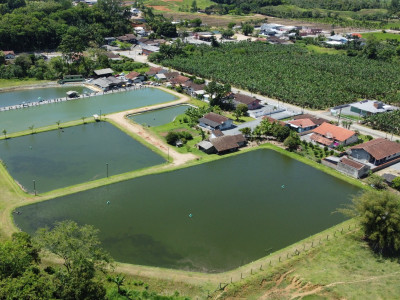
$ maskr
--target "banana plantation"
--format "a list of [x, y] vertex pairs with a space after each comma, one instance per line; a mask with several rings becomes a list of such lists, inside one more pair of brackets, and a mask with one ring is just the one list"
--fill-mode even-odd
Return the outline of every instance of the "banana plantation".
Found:
[[350, 103], [362, 99], [376, 99], [395, 104], [400, 103], [400, 95], [398, 91], [400, 84], [400, 69], [398, 63], [392, 63], [368, 59], [363, 57], [351, 57], [340, 55], [312, 54], [307, 50], [296, 45], [272, 45], [259, 42], [252, 43], [246, 42], [227, 43], [214, 47], [203, 45], [191, 50], [184, 55], [179, 55], [162, 61], [163, 65], [196, 75], [262, 94], [292, 104], [317, 109], [323, 109], [341, 104]]
[[396, 135], [400, 134], [400, 109], [395, 111], [381, 114], [377, 114], [366, 118], [366, 123], [370, 126], [375, 129], [381, 130], [386, 132], [396, 134]]

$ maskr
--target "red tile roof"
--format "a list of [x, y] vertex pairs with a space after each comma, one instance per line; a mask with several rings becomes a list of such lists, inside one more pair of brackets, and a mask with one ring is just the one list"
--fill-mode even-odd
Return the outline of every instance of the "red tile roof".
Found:
[[181, 84], [188, 81], [191, 78], [189, 78], [185, 76], [179, 75], [176, 77], [172, 78], [169, 80], [171, 84]]
[[301, 119], [293, 120], [286, 122], [288, 123], [295, 126], [304, 128], [314, 126], [316, 125], [313, 121], [307, 118], [305, 119]]
[[137, 77], [141, 74], [140, 73], [133, 71], [131, 72], [125, 76], [127, 79], [132, 79]]
[[349, 159], [345, 157], [341, 158], [341, 163], [342, 163], [349, 166], [354, 168], [358, 170], [359, 170], [365, 166], [364, 164], [357, 162], [353, 160]]
[[303, 114], [295, 116], [292, 118], [296, 120], [299, 119], [309, 119], [317, 125], [320, 125], [324, 123], [325, 122], [329, 123], [329, 121], [325, 119], [321, 118], [319, 118], [311, 114]]
[[242, 94], [234, 94], [234, 96], [233, 96], [235, 101], [248, 105], [256, 101], [259, 103], [261, 101], [257, 99], [250, 96], [249, 96]]
[[265, 116], [261, 119], [266, 120], [270, 123], [277, 123], [281, 125], [282, 126], [286, 126], [286, 123], [282, 121], [275, 119], [269, 116]]
[[400, 144], [396, 142], [390, 141], [382, 138], [378, 138], [352, 147], [349, 149], [362, 149], [368, 153], [372, 156], [377, 160], [383, 159], [384, 158], [395, 154], [400, 152]]
[[163, 68], [159, 67], [151, 67], [149, 71], [145, 73], [148, 75], [154, 75], [158, 74], [162, 69], [163, 71]]
[[226, 117], [212, 112], [205, 114], [203, 118], [210, 120], [219, 124], [223, 124], [225, 122], [229, 120], [230, 119]]
[[351, 137], [356, 134], [355, 132], [329, 123], [323, 123], [322, 125], [314, 129], [313, 128], [313, 132], [321, 135], [327, 138], [337, 140], [343, 142], [350, 138]]
[[333, 141], [318, 134], [313, 133], [310, 137], [310, 139], [316, 142], [324, 145], [329, 146], [333, 144]]

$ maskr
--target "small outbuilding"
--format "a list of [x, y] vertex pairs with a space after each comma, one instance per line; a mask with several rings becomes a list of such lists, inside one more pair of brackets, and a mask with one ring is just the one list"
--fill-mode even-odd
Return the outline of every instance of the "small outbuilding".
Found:
[[95, 75], [98, 77], [106, 77], [110, 76], [115, 72], [110, 68], [106, 68], [104, 69], [94, 70]]
[[217, 129], [222, 130], [231, 128], [233, 125], [233, 120], [218, 114], [211, 112], [199, 119], [199, 124], [200, 126], [208, 129], [213, 130]]

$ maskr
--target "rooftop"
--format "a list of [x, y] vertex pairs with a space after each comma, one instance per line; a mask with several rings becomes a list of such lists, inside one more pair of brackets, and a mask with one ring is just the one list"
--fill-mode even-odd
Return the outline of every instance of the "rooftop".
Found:
[[299, 127], [303, 128], [315, 126], [316, 124], [311, 120], [307, 118], [303, 119], [299, 119], [286, 122], [294, 127]]
[[106, 68], [104, 69], [94, 70], [94, 73], [98, 76], [104, 75], [111, 74], [114, 72], [111, 68]]
[[362, 149], [368, 153], [372, 156], [377, 160], [379, 160], [397, 153], [400, 153], [400, 144], [396, 142], [390, 141], [383, 138], [378, 138], [352, 147], [349, 149]]
[[325, 122], [318, 127], [314, 129], [313, 128], [313, 132], [321, 135], [327, 138], [337, 140], [342, 142], [345, 141], [351, 137], [356, 134], [355, 132], [335, 125], [328, 123]]
[[333, 142], [333, 141], [320, 135], [313, 133], [310, 137], [310, 139], [318, 143], [322, 144], [326, 146], [330, 146]]
[[389, 110], [393, 110], [396, 108], [390, 105], [387, 105], [379, 101], [369, 100], [364, 100], [362, 101], [350, 104], [351, 107], [354, 107], [359, 109], [363, 111], [369, 112], [374, 114], [377, 113], [385, 112]]
[[362, 169], [365, 165], [361, 163], [355, 161], [347, 158], [346, 157], [342, 157], [340, 161], [342, 163], [349, 166], [354, 168], [358, 170]]

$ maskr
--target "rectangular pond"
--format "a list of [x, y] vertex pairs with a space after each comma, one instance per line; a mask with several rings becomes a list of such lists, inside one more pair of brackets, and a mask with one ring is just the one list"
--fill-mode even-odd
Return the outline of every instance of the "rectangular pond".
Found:
[[67, 86], [27, 89], [18, 90], [6, 92], [0, 92], [0, 107], [4, 107], [26, 103], [31, 102], [35, 102], [41, 99], [46, 100], [58, 98], [65, 98], [67, 92], [72, 90], [76, 91], [80, 94], [89, 93], [93, 92], [93, 91], [83, 86], [77, 86], [73, 85], [69, 86]]
[[98, 122], [73, 127], [14, 138], [0, 141], [0, 158], [5, 164], [7, 169], [13, 178], [19, 182], [27, 190], [33, 193], [33, 180], [35, 180], [37, 192], [44, 192], [84, 182], [106, 177], [108, 168], [109, 176], [155, 165], [165, 162], [163, 158], [112, 125], [106, 122]]
[[341, 214], [331, 214], [343, 204], [349, 203], [351, 195], [358, 193], [359, 188], [272, 150], [259, 150], [168, 173], [147, 176], [19, 208], [20, 214], [15, 216], [15, 222], [23, 230], [33, 234], [40, 227], [50, 226], [56, 221], [70, 219], [82, 224], [91, 224], [98, 228], [103, 245], [117, 261], [138, 264], [208, 272], [218, 272], [232, 269], [255, 260], [345, 220]]
[[130, 117], [128, 118], [139, 124], [153, 126], [153, 127], [163, 125], [172, 122], [177, 116], [185, 113], [190, 106], [186, 105], [178, 105], [180, 106], [175, 106], [162, 109], [155, 110], [143, 113], [128, 116]]
[[98, 113], [106, 114], [151, 105], [172, 101], [178, 99], [173, 95], [158, 89], [152, 88], [142, 88], [144, 89], [133, 90], [125, 92], [119, 92], [75, 100], [54, 103], [14, 110], [0, 112], [0, 130], [6, 129], [8, 133], [16, 132], [26, 130], [32, 125], [36, 128], [49, 125], [54, 125], [57, 121], [66, 122], [78, 120], [82, 117], [89, 117]]

